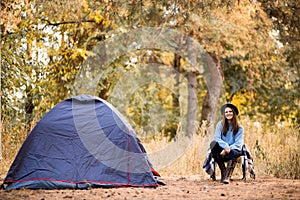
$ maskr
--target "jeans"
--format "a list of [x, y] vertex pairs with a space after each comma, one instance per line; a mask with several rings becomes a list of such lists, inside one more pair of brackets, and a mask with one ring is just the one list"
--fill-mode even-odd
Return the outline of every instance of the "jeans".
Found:
[[[234, 160], [236, 163], [238, 156], [239, 158], [242, 154], [242, 151], [237, 150], [235, 149], [231, 149], [229, 154], [228, 154], [224, 156], [222, 156], [222, 158], [224, 162], [228, 162], [230, 160]], [[221, 147], [220, 146], [218, 142], [214, 141], [212, 141], [210, 145], [210, 147], [213, 155], [214, 154], [220, 154], [222, 152], [223, 148]]]

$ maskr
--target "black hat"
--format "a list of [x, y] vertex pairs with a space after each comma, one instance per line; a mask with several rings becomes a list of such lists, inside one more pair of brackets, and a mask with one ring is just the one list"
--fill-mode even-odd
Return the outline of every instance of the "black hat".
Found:
[[236, 114], [237, 116], [239, 113], [238, 108], [234, 105], [231, 103], [227, 103], [223, 105], [220, 110], [222, 115], [223, 115], [226, 107], [232, 108]]

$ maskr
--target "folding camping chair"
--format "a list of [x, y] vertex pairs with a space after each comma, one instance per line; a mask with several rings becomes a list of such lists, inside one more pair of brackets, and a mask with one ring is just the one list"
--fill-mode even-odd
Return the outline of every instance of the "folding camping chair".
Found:
[[[242, 165], [242, 169], [243, 175], [242, 180], [246, 181], [247, 170], [249, 172], [250, 176], [250, 178], [255, 179], [255, 172], [253, 162], [253, 158], [249, 150], [245, 144], [244, 144], [242, 148], [242, 155], [238, 158], [238, 162]], [[217, 163], [214, 160], [211, 154], [211, 150], [209, 149], [208, 153], [203, 165], [203, 169], [207, 172], [214, 181], [216, 180], [216, 167]]]

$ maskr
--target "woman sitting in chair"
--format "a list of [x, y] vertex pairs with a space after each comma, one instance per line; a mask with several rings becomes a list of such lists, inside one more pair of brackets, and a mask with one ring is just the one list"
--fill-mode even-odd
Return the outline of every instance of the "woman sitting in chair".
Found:
[[[217, 123], [214, 138], [210, 145], [211, 153], [212, 156], [217, 163], [220, 169], [221, 173], [221, 182], [228, 184], [230, 180], [233, 171], [235, 167], [237, 162], [237, 158], [242, 155], [242, 147], [244, 143], [244, 130], [242, 126], [238, 123], [237, 116], [239, 112], [236, 106], [230, 103], [227, 103], [221, 107], [221, 113], [223, 116], [223, 120]], [[225, 167], [225, 162], [227, 162], [227, 167]]]

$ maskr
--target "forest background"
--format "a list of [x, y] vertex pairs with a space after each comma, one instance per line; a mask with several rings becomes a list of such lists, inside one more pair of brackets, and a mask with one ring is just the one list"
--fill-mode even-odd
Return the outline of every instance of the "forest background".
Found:
[[[108, 101], [118, 108], [133, 126], [149, 152], [174, 141], [181, 133], [189, 137], [195, 132], [195, 140], [178, 159], [161, 169], [164, 174], [189, 173], [203, 173], [201, 166], [205, 155], [199, 151], [205, 137], [210, 134], [216, 122], [221, 119], [218, 108], [225, 102], [233, 102], [240, 110], [240, 121], [245, 128], [245, 141], [254, 157], [257, 173], [286, 178], [300, 179], [299, 155], [300, 137], [299, 123], [300, 113], [300, 32], [300, 6], [294, 0], [276, 0], [272, 1], [260, 0], [196, 0], [182, 0], [178, 1], [162, 0], [125, 0], [114, 1], [108, 0], [54, 0], [50, 1], [34, 0], [2, 0], [0, 21], [1, 35], [1, 174], [5, 174], [24, 140], [41, 117], [58, 103], [76, 93], [78, 78], [82, 69], [93, 55], [93, 51], [98, 45], [119, 35], [138, 33], [141, 29], [146, 34], [166, 30], [177, 31], [172, 41], [188, 46], [188, 57], [173, 49], [169, 50], [158, 47], [145, 48], [137, 43], [140, 48], [120, 54], [108, 63], [102, 63], [104, 67], [95, 72], [98, 78], [91, 93]], [[188, 41], [194, 41], [202, 46], [206, 56], [206, 67], [197, 66], [198, 56], [194, 46]], [[124, 95], [117, 93], [121, 90], [130, 92]], [[142, 83], [138, 81], [144, 79], [151, 80]], [[129, 88], [138, 84], [133, 91]], [[118, 48], [118, 42], [113, 48]], [[159, 77], [160, 81], [153, 74]]]

